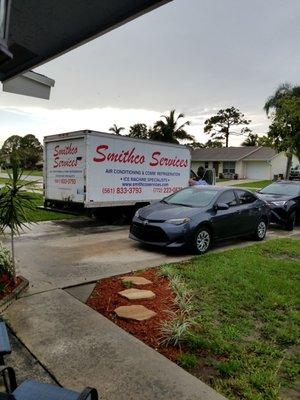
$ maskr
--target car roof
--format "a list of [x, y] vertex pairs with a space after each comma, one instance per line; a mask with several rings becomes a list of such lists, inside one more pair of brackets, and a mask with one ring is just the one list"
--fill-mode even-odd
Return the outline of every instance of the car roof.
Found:
[[209, 189], [214, 190], [218, 192], [222, 192], [228, 190], [233, 190], [238, 189], [248, 191], [250, 191], [241, 187], [223, 186], [205, 185], [195, 185], [190, 187], [201, 190], [204, 189]]

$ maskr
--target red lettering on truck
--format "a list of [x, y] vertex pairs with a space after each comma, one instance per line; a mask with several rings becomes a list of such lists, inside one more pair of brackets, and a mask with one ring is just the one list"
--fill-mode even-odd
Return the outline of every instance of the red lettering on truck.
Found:
[[53, 167], [55, 168], [70, 167], [77, 167], [78, 161], [77, 163], [77, 159], [68, 159], [62, 160], [61, 161], [60, 156], [71, 155], [76, 155], [78, 151], [78, 150], [77, 146], [73, 146], [71, 142], [70, 144], [62, 147], [60, 145], [56, 145], [54, 148], [53, 156], [54, 158], [54, 162]]
[[[102, 162], [107, 161], [116, 163], [143, 164], [145, 163], [145, 156], [142, 154], [137, 154], [135, 147], [129, 150], [121, 150], [121, 152], [109, 152], [109, 146], [104, 144], [96, 147], [97, 156], [93, 157], [93, 161], [101, 163]], [[156, 151], [152, 153], [152, 157], [149, 165], [153, 167], [158, 166], [164, 166], [171, 167], [184, 168], [188, 166], [188, 159], [179, 159], [176, 155], [174, 158], [166, 157], [162, 157], [160, 151]]]
[[95, 162], [103, 162], [107, 160], [107, 161], [123, 163], [138, 164], [143, 164], [145, 161], [145, 156], [140, 154], [135, 153], [135, 147], [130, 150], [123, 150], [119, 153], [115, 152], [112, 152], [106, 153], [106, 150], [110, 149], [108, 145], [100, 145], [96, 147], [96, 151], [99, 156], [93, 158], [94, 163]]
[[188, 166], [188, 160], [186, 159], [178, 159], [176, 155], [174, 158], [162, 157], [160, 157], [162, 152], [156, 151], [152, 153], [152, 160], [149, 165], [153, 167], [158, 166], [162, 166], [179, 167], [184, 168]]

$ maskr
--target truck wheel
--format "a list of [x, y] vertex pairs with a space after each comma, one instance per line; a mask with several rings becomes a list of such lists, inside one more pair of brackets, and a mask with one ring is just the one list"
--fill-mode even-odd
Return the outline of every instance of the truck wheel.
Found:
[[197, 254], [203, 254], [208, 251], [211, 245], [212, 239], [212, 235], [210, 229], [205, 226], [201, 226], [197, 231], [195, 235], [193, 246], [194, 250]]
[[258, 241], [262, 241], [265, 238], [267, 230], [267, 225], [265, 221], [263, 219], [259, 221], [257, 225], [256, 230], [254, 234], [254, 239]]
[[287, 222], [285, 224], [285, 229], [288, 231], [292, 231], [294, 229], [296, 221], [296, 212], [294, 211], [291, 213], [290, 213], [287, 219]]

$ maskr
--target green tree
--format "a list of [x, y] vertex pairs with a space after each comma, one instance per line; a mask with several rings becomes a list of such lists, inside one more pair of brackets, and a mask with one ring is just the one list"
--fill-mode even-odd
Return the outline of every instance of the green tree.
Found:
[[248, 137], [242, 142], [242, 146], [258, 146], [259, 142], [259, 136], [257, 134], [249, 133]]
[[288, 83], [283, 83], [285, 84], [281, 84], [276, 90], [275, 93], [268, 98], [264, 106], [264, 109], [267, 115], [269, 115], [270, 111], [275, 110], [280, 106], [280, 101], [285, 98], [293, 96], [293, 97], [300, 98], [300, 86], [293, 86]]
[[205, 147], [204, 143], [193, 141], [193, 142], [189, 144], [189, 147], [193, 148], [191, 149], [195, 149], [204, 148]]
[[142, 123], [137, 123], [131, 126], [130, 127], [128, 137], [142, 139], [149, 139], [149, 134], [148, 129], [146, 124]]
[[244, 118], [244, 114], [234, 107], [229, 108], [219, 110], [217, 114], [211, 117], [205, 121], [204, 132], [211, 135], [211, 137], [217, 139], [218, 141], [225, 140], [225, 146], [228, 147], [229, 141], [229, 137], [231, 134], [238, 135], [242, 135], [246, 133], [244, 126], [239, 132], [231, 130], [234, 127], [249, 125], [251, 121]]
[[188, 134], [184, 128], [189, 125], [190, 125], [190, 121], [186, 121], [181, 124], [179, 122], [180, 119], [184, 118], [184, 114], [180, 113], [176, 118], [175, 115], [175, 110], [171, 110], [169, 115], [162, 115], [161, 117], [162, 119], [156, 122], [153, 127], [149, 132], [149, 137], [153, 140], [172, 143], [179, 143], [180, 140], [190, 141], [194, 141], [194, 137]]
[[295, 154], [299, 159], [300, 155], [300, 86], [292, 86], [289, 84], [281, 84], [273, 95], [269, 97], [264, 106], [264, 109], [271, 120], [271, 123], [269, 129], [268, 136], [272, 141], [274, 147], [279, 151], [285, 151], [287, 155], [286, 177], [287, 175], [288, 177], [292, 162], [292, 155]]
[[258, 138], [258, 144], [259, 146], [274, 147], [274, 143], [272, 137], [271, 139], [268, 135], [264, 135]]
[[28, 134], [21, 138], [20, 145], [20, 147], [18, 151], [22, 167], [34, 169], [36, 165], [37, 162], [41, 160], [42, 156], [43, 148], [42, 144], [39, 141], [34, 135], [30, 134]]
[[113, 126], [109, 128], [109, 132], [110, 131], [115, 134], [117, 135], [121, 135], [121, 131], [125, 129], [124, 127], [117, 127], [117, 126], [115, 123]]
[[26, 187], [34, 183], [24, 181], [23, 174], [16, 161], [13, 160], [12, 171], [7, 173], [9, 177], [8, 181], [0, 191], [0, 229], [4, 235], [6, 227], [10, 229], [12, 259], [14, 271], [14, 278], [15, 276], [15, 256], [14, 239], [15, 235], [19, 234], [23, 227], [30, 222], [27, 217], [28, 210], [33, 210], [34, 206], [32, 200], [32, 196], [29, 192], [25, 191]]
[[205, 148], [219, 148], [223, 147], [223, 145], [221, 141], [219, 140], [213, 140], [209, 139], [204, 145]]
[[204, 148], [219, 148], [223, 147], [223, 146], [222, 142], [217, 140], [213, 140], [209, 139], [206, 143], [196, 142], [195, 141], [188, 145], [193, 149]]
[[37, 138], [33, 134], [29, 134], [22, 137], [17, 135], [13, 135], [8, 138], [4, 143], [1, 150], [2, 157], [4, 160], [7, 156], [11, 159], [19, 160], [20, 165], [24, 168], [34, 168], [36, 163], [41, 159], [42, 155], [43, 147]]
[[19, 150], [22, 138], [21, 136], [17, 135], [13, 135], [4, 141], [1, 151], [1, 152], [6, 155], [9, 155], [18, 150]]

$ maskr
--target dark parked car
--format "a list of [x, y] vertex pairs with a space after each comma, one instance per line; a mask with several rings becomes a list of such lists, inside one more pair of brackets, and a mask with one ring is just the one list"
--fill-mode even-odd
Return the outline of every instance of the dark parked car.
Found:
[[288, 230], [293, 230], [297, 219], [300, 215], [300, 181], [279, 181], [273, 183], [262, 189], [257, 192], [259, 197], [268, 203], [271, 210], [271, 221], [282, 225]]
[[261, 240], [265, 237], [269, 221], [269, 209], [266, 203], [255, 195], [247, 190], [209, 186], [193, 186], [182, 190], [158, 202], [138, 210], [133, 219], [130, 231], [130, 237], [143, 243], [167, 247], [181, 247], [187, 244], [192, 246], [195, 252], [201, 254], [206, 252], [214, 241], [238, 237], [251, 234], [257, 240]]
[[297, 165], [293, 168], [291, 169], [289, 177], [290, 180], [299, 179], [300, 181], [300, 164], [298, 165]]

